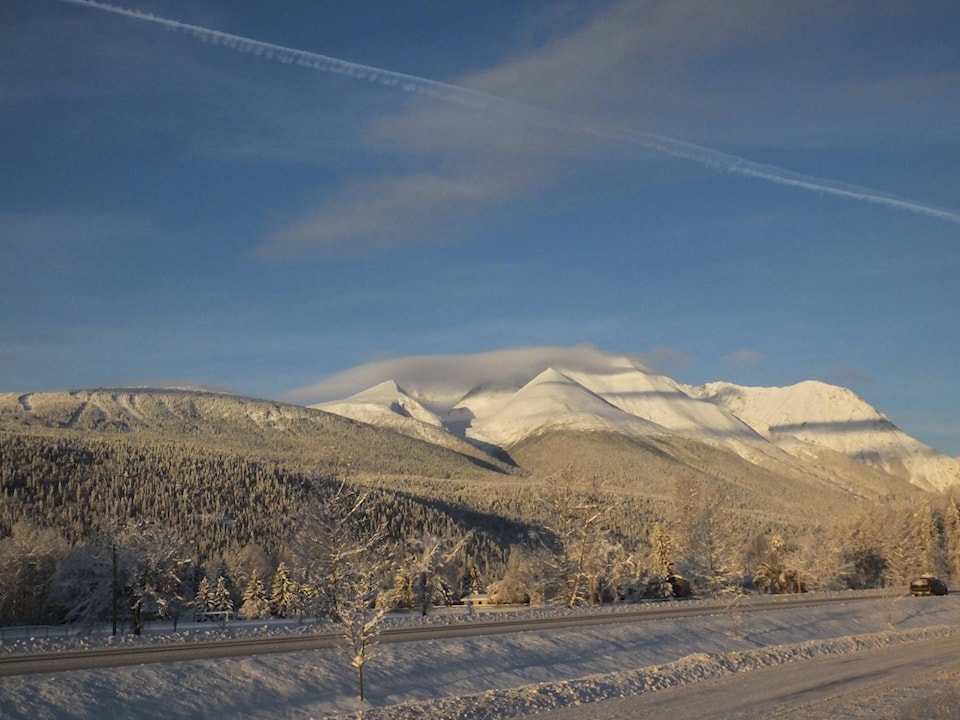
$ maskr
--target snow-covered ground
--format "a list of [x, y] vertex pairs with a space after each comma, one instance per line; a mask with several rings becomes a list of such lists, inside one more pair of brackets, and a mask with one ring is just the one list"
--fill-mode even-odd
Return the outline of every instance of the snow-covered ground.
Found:
[[919, 639], [944, 637], [960, 632], [960, 598], [950, 596], [942, 598], [882, 598], [811, 608], [785, 606], [775, 611], [741, 612], [734, 608], [707, 616], [380, 646], [367, 669], [367, 703], [362, 706], [356, 698], [355, 680], [347, 659], [336, 651], [323, 650], [243, 658], [206, 660], [0, 679], [0, 718], [29, 718], [311, 718], [347, 716], [381, 720], [415, 718], [505, 718], [612, 697], [659, 690], [733, 672], [743, 672], [818, 655], [839, 654]]

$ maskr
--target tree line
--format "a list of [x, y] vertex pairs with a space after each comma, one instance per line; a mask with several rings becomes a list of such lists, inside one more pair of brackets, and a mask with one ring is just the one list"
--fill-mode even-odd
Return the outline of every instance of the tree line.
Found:
[[470, 503], [469, 493], [453, 491], [445, 498], [425, 497], [401, 482], [350, 483], [344, 475], [310, 472], [183, 443], [0, 433], [0, 623], [100, 622], [119, 612], [136, 628], [150, 614], [174, 619], [223, 613], [246, 617], [337, 617], [336, 586], [344, 581], [337, 573], [337, 523], [355, 528], [345, 535], [377, 537], [377, 558], [367, 594], [378, 608], [430, 608], [485, 589], [494, 602], [550, 602], [569, 606], [624, 601], [675, 594], [681, 577], [699, 594], [734, 588], [771, 592], [898, 585], [923, 572], [960, 577], [960, 501], [956, 494], [923, 495], [894, 502], [865, 503], [861, 514], [795, 527], [744, 521], [722, 480], [699, 477], [678, 478], [664, 507], [629, 500], [615, 484], [569, 469], [543, 480], [523, 479]]

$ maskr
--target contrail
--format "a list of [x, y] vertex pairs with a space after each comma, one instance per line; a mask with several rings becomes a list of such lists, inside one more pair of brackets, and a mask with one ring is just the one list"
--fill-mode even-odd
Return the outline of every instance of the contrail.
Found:
[[201, 41], [222, 45], [238, 52], [261, 56], [286, 64], [293, 64], [326, 73], [343, 75], [362, 81], [439, 98], [477, 109], [495, 107], [501, 111], [532, 116], [538, 124], [577, 132], [587, 135], [636, 145], [658, 153], [686, 160], [721, 171], [815, 192], [864, 201], [932, 217], [949, 222], [960, 223], [960, 212], [933, 206], [868, 188], [789, 171], [772, 165], [757, 163], [741, 157], [678, 139], [594, 121], [563, 113], [552, 112], [510, 100], [500, 96], [448, 83], [235, 35], [93, 0], [58, 0], [65, 3], [99, 10], [184, 32]]

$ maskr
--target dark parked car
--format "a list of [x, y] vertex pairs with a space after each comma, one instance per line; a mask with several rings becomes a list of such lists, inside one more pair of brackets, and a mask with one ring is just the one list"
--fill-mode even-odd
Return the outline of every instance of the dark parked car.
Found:
[[945, 583], [937, 577], [929, 575], [925, 575], [913, 580], [910, 584], [910, 591], [912, 596], [948, 595], [948, 589]]

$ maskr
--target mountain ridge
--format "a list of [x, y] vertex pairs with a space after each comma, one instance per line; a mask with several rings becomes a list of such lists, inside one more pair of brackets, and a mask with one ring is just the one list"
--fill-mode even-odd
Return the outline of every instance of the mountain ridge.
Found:
[[[634, 538], [654, 519], [670, 518], [677, 492], [691, 482], [720, 493], [727, 510], [747, 533], [775, 526], [805, 533], [828, 518], [851, 516], [887, 500], [908, 498], [925, 491], [903, 479], [864, 465], [838, 453], [808, 446], [811, 456], [794, 455], [767, 440], [739, 435], [721, 440], [711, 433], [695, 436], [628, 415], [555, 368], [511, 393], [493, 385], [465, 387], [458, 398], [446, 396], [447, 419], [473, 407], [480, 409], [481, 424], [509, 431], [499, 412], [518, 422], [508, 448], [457, 437], [447, 430], [412, 418], [402, 383], [385, 384], [370, 393], [356, 393], [367, 405], [380, 403], [382, 427], [311, 408], [220, 393], [142, 388], [0, 395], [0, 443], [6, 448], [34, 448], [52, 458], [68, 458], [45, 476], [71, 485], [84, 479], [69, 457], [105, 447], [130, 459], [131, 473], [167, 483], [169, 469], [137, 464], [140, 456], [203, 458], [210, 467], [221, 468], [225, 458], [243, 474], [257, 467], [275, 467], [304, 478], [335, 479], [384, 488], [449, 513], [480, 513], [500, 529], [541, 517], [543, 497], [557, 482], [571, 483], [585, 493], [604, 492], [620, 533]], [[33, 451], [12, 455], [0, 454], [0, 474], [12, 481], [35, 464]], [[15, 494], [5, 498], [11, 518], [24, 511]], [[624, 433], [617, 421], [631, 417], [634, 432]], [[509, 397], [530, 414], [525, 417], [509, 405]], [[441, 443], [423, 439], [424, 427]], [[476, 418], [461, 419], [466, 433]], [[602, 408], [601, 423], [588, 410]], [[559, 387], [568, 392], [558, 398], [551, 391]]]
[[[751, 388], [720, 381], [699, 386], [685, 386], [664, 375], [653, 373], [627, 357], [605, 355], [602, 362], [593, 356], [588, 367], [553, 362], [522, 383], [513, 374], [502, 385], [490, 380], [473, 386], [454, 402], [447, 384], [442, 397], [432, 395], [429, 383], [421, 380], [406, 401], [431, 410], [435, 428], [477, 445], [506, 451], [529, 437], [552, 431], [617, 432], [635, 437], [685, 437], [734, 451], [747, 459], [784, 453], [801, 462], [831, 464], [842, 456], [909, 482], [925, 490], [940, 491], [960, 483], [960, 462], [910, 437], [851, 390], [811, 379], [781, 388]], [[356, 403], [342, 400], [312, 406], [361, 420], [364, 414]], [[388, 423], [389, 409], [384, 406], [375, 422]], [[403, 378], [392, 383], [402, 394]]]
[[282, 402], [207, 391], [136, 387], [27, 393], [0, 393], [0, 432], [65, 435], [77, 433], [132, 440], [140, 437], [180, 442], [297, 464], [332, 475], [338, 467], [351, 462], [351, 474], [429, 474], [471, 476], [478, 472], [511, 473], [516, 469], [463, 442], [454, 448], [334, 414]]

